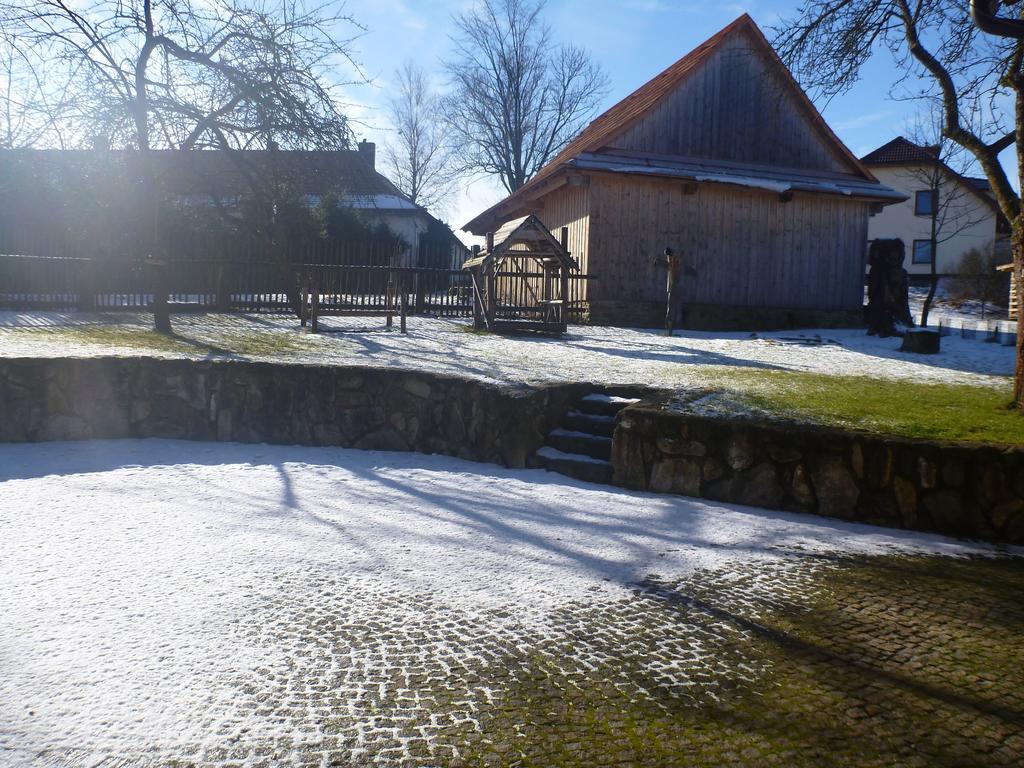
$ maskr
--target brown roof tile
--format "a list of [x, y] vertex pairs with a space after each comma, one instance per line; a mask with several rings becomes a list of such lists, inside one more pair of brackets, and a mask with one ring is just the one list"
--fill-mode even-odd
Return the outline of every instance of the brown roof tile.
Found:
[[900, 136], [892, 140], [861, 158], [861, 162], [866, 165], [899, 164], [927, 162], [934, 162], [938, 155], [939, 147], [918, 145]]

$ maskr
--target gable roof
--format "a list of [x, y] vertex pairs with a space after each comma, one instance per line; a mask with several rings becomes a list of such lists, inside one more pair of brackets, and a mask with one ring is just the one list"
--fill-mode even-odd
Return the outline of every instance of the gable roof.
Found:
[[462, 228], [467, 231], [476, 231], [480, 222], [492, 218], [503, 209], [535, 192], [566, 166], [569, 161], [584, 153], [596, 153], [605, 148], [609, 142], [636, 123], [662, 102], [689, 75], [701, 67], [726, 40], [737, 34], [746, 34], [766, 56], [770, 66], [778, 71], [784, 84], [795, 98], [798, 105], [824, 140], [831, 145], [859, 176], [868, 181], [876, 181], [870, 172], [832, 131], [777, 54], [758, 26], [748, 14], [744, 14], [591, 122], [519, 190], [480, 214]]
[[996, 200], [990, 195], [991, 187], [987, 179], [963, 176], [939, 158], [940, 149], [939, 145], [918, 145], [901, 136], [899, 136], [861, 158], [861, 162], [869, 166], [912, 166], [926, 163], [930, 165], [938, 162], [949, 175], [960, 182], [977, 197], [993, 210], [998, 218], [1003, 216]]
[[911, 164], [925, 162], [934, 162], [939, 155], [939, 147], [935, 145], [923, 146], [913, 143], [901, 136], [899, 136], [862, 157], [861, 162], [866, 165], [899, 164]]
[[501, 260], [509, 256], [528, 255], [546, 263], [556, 263], [577, 272], [580, 266], [537, 216], [530, 214], [505, 223], [493, 236], [493, 244], [490, 250], [481, 252], [465, 262], [462, 269], [472, 269], [495, 259]]
[[[364, 153], [357, 150], [315, 151], [287, 150], [245, 150], [228, 152], [221, 150], [154, 150], [151, 155], [158, 183], [165, 194], [178, 196], [207, 195], [227, 198], [244, 196], [249, 190], [246, 182], [245, 169], [259, 177], [275, 174], [288, 179], [304, 195], [320, 197], [333, 192], [352, 201], [358, 207], [366, 207], [361, 201], [380, 201], [376, 207], [423, 211], [386, 178], [375, 170]], [[128, 180], [139, 154], [133, 150], [85, 150], [17, 149], [0, 151], [0, 179], [15, 164], [39, 178], [89, 178], [101, 173]]]

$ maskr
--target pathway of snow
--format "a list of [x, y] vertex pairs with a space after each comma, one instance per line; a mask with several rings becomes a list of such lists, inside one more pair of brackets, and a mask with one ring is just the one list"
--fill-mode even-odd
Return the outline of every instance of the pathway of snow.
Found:
[[[144, 331], [151, 321], [147, 315], [94, 315], [0, 312], [0, 357], [37, 356], [147, 355], [169, 357], [270, 359], [323, 364], [399, 367], [442, 372], [504, 382], [588, 381], [597, 384], [667, 386], [713, 384], [717, 368], [740, 367], [1004, 386], [1014, 367], [1014, 348], [950, 337], [943, 339], [941, 354], [932, 357], [899, 353], [900, 339], [868, 337], [863, 330], [809, 330], [758, 334], [740, 333], [680, 332], [670, 339], [653, 330], [573, 326], [563, 339], [504, 337], [467, 333], [466, 321], [410, 317], [408, 336], [386, 331], [376, 318], [326, 318], [321, 326], [330, 331], [316, 336], [302, 333], [293, 317], [246, 315], [184, 315], [174, 317], [175, 331], [185, 340], [180, 351], [161, 351], [133, 344], [105, 345], [89, 343], [68, 334], [67, 329], [113, 324]], [[228, 354], [234, 342], [257, 335], [285, 335], [294, 348], [266, 356]]]
[[[588, 485], [539, 470], [517, 471], [440, 457], [331, 449], [146, 440], [0, 446], [0, 764], [38, 764], [65, 755], [72, 764], [153, 749], [156, 757], [197, 755], [207, 761], [223, 745], [273, 737], [281, 744], [326, 738], [301, 707], [284, 723], [252, 697], [273, 680], [301, 689], [312, 682], [287, 676], [325, 653], [320, 645], [339, 631], [366, 632], [375, 654], [378, 623], [411, 627], [428, 609], [504, 639], [542, 630], [553, 611], [576, 601], [592, 602], [629, 595], [630, 586], [653, 572], [671, 580], [704, 568], [722, 572], [735, 564], [780, 563], [789, 552], [984, 554], [992, 549], [937, 537]], [[325, 680], [337, 682], [347, 666], [371, 676], [375, 663], [343, 648], [323, 657]], [[431, 655], [455, 665], [464, 649], [438, 646], [440, 625], [430, 625]], [[295, 605], [323, 611], [327, 618], [307, 623], [300, 610], [282, 626], [279, 612]], [[357, 730], [372, 715], [353, 711]]]

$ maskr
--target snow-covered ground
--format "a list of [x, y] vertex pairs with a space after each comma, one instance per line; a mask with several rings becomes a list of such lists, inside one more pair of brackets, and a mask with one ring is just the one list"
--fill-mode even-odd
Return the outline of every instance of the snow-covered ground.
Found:
[[[208, 444], [149, 440], [0, 446], [0, 765], [159, 763], [220, 764], [236, 746], [245, 751], [270, 743], [286, 763], [289, 750], [320, 748], [332, 738], [353, 757], [370, 742], [384, 707], [392, 739], [398, 703], [374, 698], [386, 674], [408, 680], [412, 669], [455, 669], [494, 644], [537, 641], [553, 613], [573, 604], [595, 606], [630, 595], [631, 585], [653, 573], [670, 580], [704, 569], [720, 574], [745, 563], [782, 564], [796, 551], [843, 554], [928, 553], [957, 556], [992, 552], [986, 546], [817, 518], [612, 490], [541, 471], [516, 471], [440, 457], [262, 445]], [[790, 589], [797, 582], [784, 578], [752, 589]], [[325, 725], [331, 717], [346, 730], [335, 736]]]
[[[302, 334], [294, 317], [246, 315], [180, 315], [173, 319], [180, 340], [176, 349], [162, 350], [131, 341], [130, 334], [121, 334], [115, 343], [88, 342], [88, 331], [97, 327], [141, 331], [149, 327], [149, 315], [95, 315], [0, 312], [0, 356], [150, 355], [168, 357], [271, 359], [324, 364], [401, 367], [442, 372], [506, 382], [587, 381], [595, 383], [670, 386], [712, 383], [721, 367], [743, 367], [988, 385], [1004, 384], [1014, 367], [1014, 348], [952, 337], [944, 338], [940, 355], [923, 357], [899, 352], [899, 338], [877, 339], [860, 330], [811, 330], [756, 334], [683, 331], [668, 339], [654, 330], [575, 326], [561, 339], [494, 336], [467, 332], [466, 321], [410, 317], [408, 336], [384, 329], [382, 320], [371, 318], [325, 318], [321, 335]], [[231, 352], [253, 338], [281, 342], [282, 348], [272, 352]]]
[[[1000, 322], [1013, 324], [1005, 308], [975, 300], [958, 300], [950, 297], [947, 279], [940, 279], [938, 287], [929, 316], [929, 324], [933, 325], [941, 321], [945, 324], [967, 321], [994, 323]], [[912, 316], [917, 324], [920, 320], [921, 311], [928, 292], [928, 286], [911, 286], [909, 290], [909, 300]]]

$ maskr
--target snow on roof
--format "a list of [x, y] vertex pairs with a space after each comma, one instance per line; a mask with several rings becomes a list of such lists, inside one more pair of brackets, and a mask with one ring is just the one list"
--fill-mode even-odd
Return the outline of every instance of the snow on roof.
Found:
[[775, 192], [801, 191], [869, 198], [893, 202], [905, 200], [906, 195], [878, 183], [849, 174], [830, 173], [756, 165], [747, 165], [723, 161], [689, 158], [662, 157], [617, 151], [585, 153], [567, 163], [570, 167], [578, 169], [676, 178], [749, 187]]

